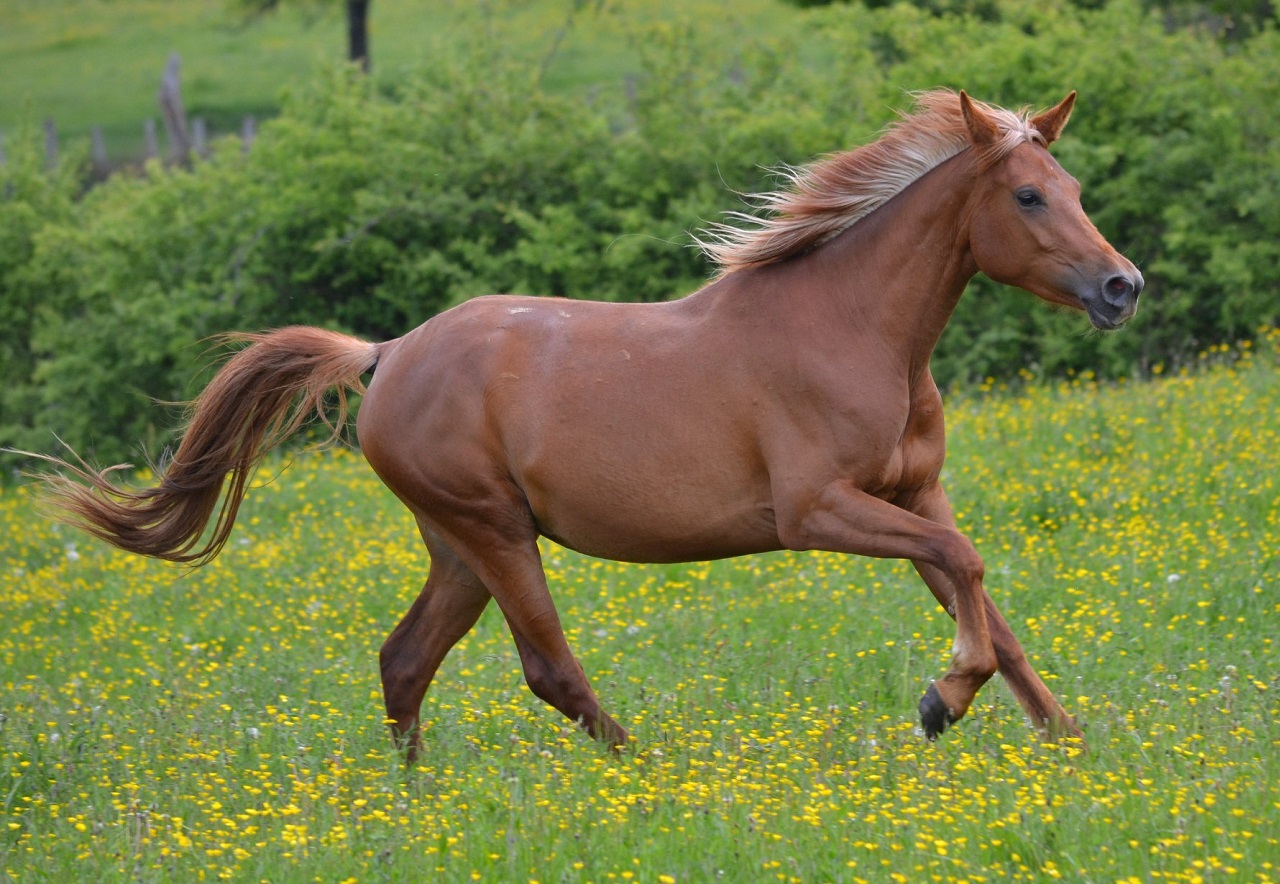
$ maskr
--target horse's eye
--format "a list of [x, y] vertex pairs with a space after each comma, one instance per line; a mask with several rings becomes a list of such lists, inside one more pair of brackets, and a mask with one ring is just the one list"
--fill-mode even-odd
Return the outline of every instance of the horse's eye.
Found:
[[1020, 190], [1016, 194], [1016, 198], [1020, 206], [1027, 208], [1038, 206], [1043, 204], [1043, 200], [1040, 194], [1035, 190], [1031, 188], [1025, 188]]

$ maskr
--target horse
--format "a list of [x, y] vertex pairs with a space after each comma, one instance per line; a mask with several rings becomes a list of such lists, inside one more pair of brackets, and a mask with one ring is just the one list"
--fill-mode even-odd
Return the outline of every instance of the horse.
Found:
[[956, 627], [949, 669], [929, 685], [917, 707], [923, 736], [932, 741], [967, 713], [980, 687], [999, 670], [1034, 727], [1051, 738], [1083, 735], [1035, 670], [983, 584], [984, 564], [972, 542], [958, 530], [940, 479], [945, 453], [944, 407], [930, 369], [931, 354], [968, 281], [978, 272], [1054, 303], [1083, 311], [1098, 330], [1117, 329], [1134, 315], [1144, 279], [1104, 238], [1081, 207], [1079, 185], [1048, 152], [1070, 117], [1077, 93], [1039, 113], [1006, 110], [946, 89], [916, 94], [914, 105], [868, 144], [785, 171], [781, 189], [757, 195], [759, 212], [710, 225], [694, 238], [718, 270], [705, 286], [680, 299], [657, 303], [614, 303], [492, 295], [444, 311], [398, 339], [377, 343], [301, 325], [246, 336], [193, 403], [180, 443], [155, 486], [131, 491], [112, 482], [111, 471], [54, 457], [45, 492], [63, 519], [133, 553], [197, 565], [210, 561], [228, 540], [248, 482], [261, 458], [319, 413], [336, 433], [348, 419], [348, 392], [362, 394], [355, 422], [359, 447], [377, 475], [412, 514], [431, 561], [424, 587], [380, 649], [381, 682], [391, 733], [411, 763], [421, 748], [420, 703], [444, 658], [494, 599], [506, 620], [531, 691], [599, 741], [621, 749], [629, 733], [605, 712], [566, 639], [540, 559], [540, 536], [589, 556], [640, 563], [699, 561], [786, 549], [908, 559]]

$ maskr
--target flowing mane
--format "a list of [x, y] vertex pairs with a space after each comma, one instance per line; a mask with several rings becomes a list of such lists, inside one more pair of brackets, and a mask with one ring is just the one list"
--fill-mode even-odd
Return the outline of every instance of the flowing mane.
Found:
[[[771, 216], [762, 218], [743, 212], [728, 212], [727, 217], [751, 226], [742, 227], [713, 222], [695, 242], [718, 268], [720, 276], [737, 270], [771, 264], [809, 250], [844, 231], [943, 162], [973, 145], [963, 116], [958, 93], [943, 89], [915, 94], [915, 110], [890, 124], [876, 141], [846, 152], [837, 153], [805, 166], [780, 168], [788, 187], [747, 197], [747, 201]], [[993, 162], [1025, 141], [1046, 141], [1030, 123], [1026, 109], [1015, 112], [974, 101], [995, 122], [1003, 136], [984, 149], [983, 163]]]

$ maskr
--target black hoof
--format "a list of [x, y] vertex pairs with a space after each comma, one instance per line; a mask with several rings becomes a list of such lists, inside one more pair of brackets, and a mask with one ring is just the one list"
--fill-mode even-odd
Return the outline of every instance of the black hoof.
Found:
[[931, 683], [918, 706], [921, 719], [921, 723], [927, 739], [934, 742], [954, 721], [950, 711], [942, 699], [935, 685]]

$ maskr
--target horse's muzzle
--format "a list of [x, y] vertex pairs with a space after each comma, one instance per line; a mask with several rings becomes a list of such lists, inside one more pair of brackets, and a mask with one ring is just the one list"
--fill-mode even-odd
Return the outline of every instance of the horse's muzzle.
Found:
[[1081, 301], [1093, 325], [1100, 330], [1110, 330], [1122, 326], [1136, 313], [1138, 297], [1144, 286], [1143, 276], [1136, 269], [1115, 273], [1106, 277], [1095, 289], [1087, 292], [1081, 297]]

